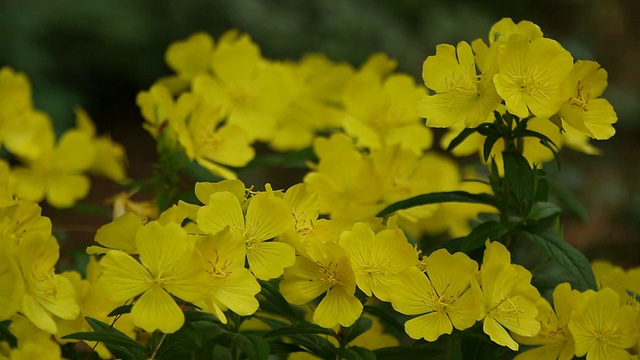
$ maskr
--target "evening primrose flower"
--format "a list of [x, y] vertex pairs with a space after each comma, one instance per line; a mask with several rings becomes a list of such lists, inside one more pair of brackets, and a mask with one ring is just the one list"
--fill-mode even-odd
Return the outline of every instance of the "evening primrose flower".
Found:
[[436, 55], [427, 57], [423, 65], [423, 79], [426, 86], [436, 94], [423, 96], [418, 103], [417, 108], [418, 115], [427, 119], [427, 125], [433, 127], [448, 127], [458, 122], [462, 122], [467, 127], [475, 127], [486, 121], [491, 112], [500, 104], [501, 99], [497, 94], [491, 77], [486, 74], [477, 74], [476, 65], [471, 46], [463, 41], [458, 44], [457, 48], [448, 44], [441, 44], [436, 47]]
[[362, 71], [351, 78], [345, 87], [343, 94], [343, 100], [346, 114], [344, 122], [345, 132], [357, 139], [357, 145], [371, 149], [377, 149], [389, 145], [398, 145], [419, 155], [432, 144], [432, 135], [430, 130], [424, 126], [416, 112], [415, 103], [425, 94], [424, 90], [417, 86], [413, 78], [405, 74], [393, 74], [385, 78], [370, 71]]
[[229, 124], [223, 124], [224, 118], [220, 107], [201, 100], [200, 96], [190, 93], [182, 93], [176, 104], [176, 109], [169, 119], [171, 127], [177, 134], [178, 140], [188, 158], [196, 162], [214, 174], [226, 178], [236, 178], [236, 174], [225, 166], [242, 167], [254, 158], [255, 152], [251, 146], [249, 137], [240, 127]]
[[594, 139], [602, 140], [610, 138], [615, 134], [615, 130], [612, 125], [617, 121], [617, 116], [611, 104], [605, 99], [599, 97], [604, 91], [607, 85], [607, 73], [597, 62], [591, 61], [582, 61], [578, 60], [574, 65], [567, 79], [568, 86], [571, 88], [570, 99], [561, 105], [558, 116], [570, 126]]
[[352, 325], [360, 316], [364, 305], [355, 297], [356, 279], [347, 254], [338, 244], [331, 242], [323, 244], [319, 242], [311, 242], [306, 256], [298, 256], [294, 264], [284, 270], [283, 280], [279, 284], [281, 293], [288, 302], [295, 305], [303, 305], [325, 293], [324, 297], [320, 302], [314, 312], [313, 317], [314, 323], [326, 328], [331, 328], [338, 324], [347, 327]]
[[283, 269], [293, 264], [295, 260], [295, 249], [288, 244], [275, 241], [266, 241], [280, 235], [292, 226], [294, 220], [288, 207], [281, 198], [275, 196], [268, 185], [268, 191], [256, 194], [250, 200], [245, 213], [237, 196], [228, 191], [222, 191], [211, 194], [209, 201], [197, 211], [197, 225], [203, 232], [213, 235], [223, 230], [228, 226], [232, 232], [241, 234], [245, 242], [247, 259], [250, 268], [257, 278], [265, 280], [271, 279], [282, 275]]
[[536, 288], [530, 285], [532, 274], [520, 265], [511, 264], [509, 251], [500, 243], [496, 241], [492, 242], [487, 241], [486, 248], [480, 274], [483, 297], [482, 310], [479, 319], [483, 319], [483, 331], [490, 336], [491, 340], [500, 345], [508, 347], [516, 352], [519, 346], [507, 332], [505, 328], [519, 335], [531, 337], [537, 335], [540, 329], [540, 323], [536, 318], [538, 314], [536, 303], [540, 296]]
[[214, 50], [214, 39], [208, 34], [203, 32], [199, 32], [189, 36], [187, 39], [172, 43], [167, 49], [165, 53], [165, 61], [170, 68], [174, 70], [181, 79], [190, 80], [197, 75], [202, 73], [206, 73], [209, 69], [212, 54]]
[[477, 263], [469, 258], [463, 253], [450, 254], [443, 248], [432, 253], [425, 261], [426, 269], [423, 273], [418, 267], [411, 267], [398, 278], [398, 283], [390, 293], [391, 302], [395, 310], [406, 315], [421, 315], [406, 321], [405, 330], [409, 336], [415, 339], [423, 338], [429, 341], [434, 341], [443, 334], [450, 334], [453, 328], [464, 330], [474, 325], [480, 313], [481, 292], [475, 280], [478, 269]]
[[150, 222], [136, 233], [136, 247], [140, 255], [141, 263], [122, 251], [109, 251], [100, 262], [103, 273], [100, 279], [103, 290], [111, 300], [120, 302], [137, 298], [131, 312], [134, 324], [149, 332], [159, 330], [165, 333], [174, 333], [184, 324], [184, 314], [171, 295], [189, 302], [200, 301], [206, 294], [204, 272], [194, 250], [194, 246], [187, 234], [178, 224], [172, 223], [163, 226], [156, 222]]
[[526, 118], [532, 113], [537, 116], [548, 118], [556, 113], [569, 96], [564, 85], [565, 80], [573, 66], [573, 59], [570, 53], [554, 40], [546, 38], [539, 38], [529, 41], [526, 37], [516, 34], [509, 38], [502, 53], [498, 58], [498, 73], [493, 78], [497, 92], [504, 100], [508, 111], [521, 118]]
[[358, 287], [370, 297], [373, 293], [379, 300], [389, 301], [390, 294], [401, 273], [409, 267], [414, 265], [417, 261], [415, 250], [408, 242], [402, 231], [398, 228], [384, 230], [376, 234], [367, 223], [357, 222], [350, 231], [344, 231], [340, 236], [340, 244], [346, 251], [349, 256], [355, 274]]
[[[75, 300], [75, 290], [69, 280], [55, 273], [54, 269], [59, 257], [59, 246], [54, 236], [35, 233], [23, 236], [18, 248], [17, 259], [24, 282], [24, 294], [22, 301], [21, 312], [40, 329], [50, 334], [56, 334], [58, 329], [53, 316], [66, 320], [75, 319], [79, 314], [79, 307]], [[16, 284], [17, 292], [21, 288], [20, 284]]]
[[526, 345], [540, 345], [516, 356], [515, 360], [569, 360], [573, 358], [575, 346], [574, 341], [568, 326], [571, 312], [579, 301], [581, 296], [579, 292], [571, 289], [569, 283], [562, 283], [557, 286], [553, 293], [553, 309], [546, 299], [540, 298], [537, 304], [539, 311], [538, 317], [541, 327], [540, 332], [534, 337], [524, 337], [516, 334], [512, 334], [514, 338], [519, 344]]
[[284, 81], [289, 77], [286, 68], [278, 64], [270, 63], [263, 59], [258, 46], [247, 34], [240, 34], [236, 32], [228, 32], [220, 38], [217, 46], [211, 57], [210, 65], [213, 75], [201, 74], [195, 77], [192, 82], [192, 88], [194, 93], [202, 95], [204, 99], [221, 108], [224, 116], [230, 124], [240, 127], [248, 136], [251, 141], [257, 140], [269, 141], [275, 134], [278, 117], [290, 103], [292, 99], [292, 93]]
[[255, 313], [259, 306], [256, 295], [262, 289], [251, 272], [244, 267], [246, 248], [242, 235], [226, 229], [213, 235], [209, 235], [199, 238], [196, 246], [202, 257], [204, 264], [204, 270], [207, 275], [206, 289], [208, 294], [205, 298], [196, 304], [204, 310], [213, 314], [223, 323], [227, 323], [227, 319], [223, 312], [227, 308], [242, 316], [247, 316]]
[[38, 202], [45, 198], [50, 205], [59, 208], [67, 208], [73, 206], [77, 200], [83, 198], [88, 194], [90, 186], [90, 179], [82, 173], [87, 171], [93, 163], [95, 154], [95, 149], [89, 136], [79, 130], [73, 129], [65, 132], [56, 145], [53, 141], [47, 141], [45, 150], [36, 158], [27, 160], [27, 166], [20, 166], [13, 169], [10, 175], [10, 181], [15, 187], [15, 191], [18, 196], [31, 201]]
[[631, 359], [630, 354], [625, 350], [634, 346], [638, 337], [638, 328], [636, 321], [638, 314], [634, 308], [628, 305], [620, 306], [620, 300], [618, 294], [610, 288], [604, 288], [596, 293], [590, 291], [584, 294], [585, 304], [572, 313], [569, 322], [569, 328], [575, 340], [575, 355], [580, 356], [586, 355], [587, 360], [620, 359]]

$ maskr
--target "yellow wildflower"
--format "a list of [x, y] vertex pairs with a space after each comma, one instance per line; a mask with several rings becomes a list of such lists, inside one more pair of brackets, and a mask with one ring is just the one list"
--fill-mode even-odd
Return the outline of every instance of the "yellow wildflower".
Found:
[[417, 267], [411, 267], [398, 278], [398, 284], [390, 293], [391, 302], [395, 310], [408, 315], [421, 315], [405, 322], [405, 330], [409, 336], [415, 339], [423, 338], [429, 341], [435, 341], [441, 334], [450, 334], [453, 328], [464, 330], [474, 325], [480, 312], [481, 293], [475, 279], [478, 269], [477, 263], [462, 253], [449, 254], [445, 249], [434, 251], [426, 260], [426, 271], [422, 271]]

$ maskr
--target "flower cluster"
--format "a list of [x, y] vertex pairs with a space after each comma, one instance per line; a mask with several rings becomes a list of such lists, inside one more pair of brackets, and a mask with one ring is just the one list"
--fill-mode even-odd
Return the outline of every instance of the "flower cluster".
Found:
[[[0, 324], [6, 324], [16, 343], [0, 342], [0, 358], [61, 358], [60, 345], [81, 338], [104, 359], [132, 344], [147, 350], [140, 358], [159, 357], [165, 340], [174, 347], [190, 336], [193, 344], [210, 343], [214, 346], [255, 346], [254, 353], [271, 346], [302, 352], [338, 357], [383, 347], [393, 350], [401, 343], [436, 344], [443, 338], [462, 342], [466, 331], [504, 351], [525, 349], [516, 359], [565, 359], [586, 355], [588, 359], [628, 359], [640, 350], [640, 269], [624, 270], [604, 262], [589, 263], [557, 234], [558, 207], [548, 202], [548, 190], [536, 167], [563, 144], [594, 153], [587, 138], [606, 139], [614, 135], [615, 111], [601, 96], [606, 86], [606, 72], [594, 61], [579, 61], [532, 23], [503, 19], [491, 28], [488, 45], [482, 40], [439, 46], [423, 65], [424, 88], [407, 75], [394, 72], [397, 63], [381, 53], [372, 56], [358, 68], [333, 62], [320, 55], [308, 55], [298, 62], [282, 62], [266, 59], [248, 35], [230, 30], [217, 40], [201, 32], [168, 47], [165, 61], [176, 73], [157, 82], [137, 97], [145, 128], [158, 142], [158, 151], [195, 162], [221, 180], [197, 182], [189, 195], [152, 210], [118, 199], [113, 220], [98, 229], [84, 280], [77, 271], [55, 272], [60, 250], [50, 223], [36, 203], [45, 198], [54, 207], [71, 207], [89, 191], [88, 174], [98, 174], [125, 183], [124, 151], [107, 137], [99, 137], [86, 112], [77, 109], [77, 125], [56, 140], [48, 115], [33, 109], [28, 79], [8, 68], [0, 69], [0, 142], [21, 165], [0, 164]], [[311, 148], [316, 157], [305, 159], [310, 171], [287, 189], [274, 189], [267, 183], [261, 192], [245, 184], [234, 171], [254, 160], [258, 141], [279, 152]], [[547, 300], [533, 273], [513, 259], [511, 251], [529, 238], [572, 277], [573, 282], [546, 286], [551, 298]], [[481, 150], [485, 162], [492, 158], [490, 169], [461, 168], [447, 156], [430, 150], [433, 139], [430, 127], [449, 127], [442, 143], [459, 155]], [[245, 335], [241, 326], [248, 317], [259, 320], [270, 329]], [[423, 242], [431, 235], [456, 238], [445, 242]], [[402, 321], [398, 335], [382, 331]], [[254, 334], [283, 340], [269, 343]], [[490, 173], [488, 182], [482, 182], [482, 171]]]

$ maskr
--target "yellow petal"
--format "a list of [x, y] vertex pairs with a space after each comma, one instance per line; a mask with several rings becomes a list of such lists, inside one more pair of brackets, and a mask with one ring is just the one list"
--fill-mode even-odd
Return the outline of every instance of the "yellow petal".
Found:
[[244, 219], [241, 207], [237, 197], [232, 193], [228, 191], [222, 191], [211, 194], [207, 205], [199, 209], [197, 213], [197, 219], [198, 227], [204, 232], [210, 234], [215, 234], [229, 225], [231, 231], [243, 234], [245, 228]]
[[440, 336], [444, 334], [451, 334], [453, 328], [451, 322], [444, 311], [435, 311], [428, 314], [409, 320], [405, 324], [405, 330], [408, 335], [414, 339], [418, 339], [423, 338], [428, 341], [431, 342], [435, 341]]
[[140, 260], [149, 270], [153, 275], [157, 277], [165, 274], [168, 269], [175, 266], [184, 257], [188, 250], [187, 237], [187, 233], [178, 224], [172, 223], [163, 226], [156, 222], [150, 222], [136, 233], [136, 246], [140, 255]]
[[51, 205], [58, 208], [67, 208], [73, 206], [77, 200], [84, 198], [88, 194], [90, 187], [90, 182], [88, 177], [83, 175], [52, 174], [51, 176], [46, 179], [47, 183], [47, 202]]
[[519, 345], [515, 342], [507, 332], [496, 320], [489, 316], [484, 318], [483, 327], [483, 331], [490, 336], [491, 340], [499, 345], [506, 346], [515, 351], [519, 350]]
[[284, 200], [266, 193], [260, 193], [252, 197], [247, 210], [246, 219], [246, 230], [245, 239], [248, 241], [261, 241], [273, 238], [280, 235], [293, 226], [294, 220], [289, 207], [285, 204]]
[[279, 285], [280, 291], [284, 298], [292, 304], [297, 305], [305, 304], [319, 296], [328, 289], [329, 285], [322, 280], [325, 275], [322, 267], [315, 262], [306, 257], [298, 256], [294, 264], [285, 270], [283, 279]]
[[260, 292], [261, 288], [255, 278], [248, 270], [238, 268], [226, 279], [220, 280], [220, 284], [215, 284], [215, 288], [211, 295], [218, 301], [239, 315], [243, 316], [247, 316], [251, 315], [257, 311], [259, 304], [255, 296]]
[[132, 309], [131, 314], [135, 325], [138, 326], [148, 332], [153, 332], [158, 329], [164, 333], [173, 333], [181, 328], [184, 323], [184, 314], [180, 308], [169, 294], [159, 286], [155, 285], [150, 288], [137, 300]]
[[113, 249], [121, 250], [128, 253], [132, 253], [136, 251], [135, 237], [138, 230], [144, 226], [139, 216], [131, 212], [127, 212], [110, 223], [105, 225], [98, 229], [95, 236], [95, 241], [104, 246]]
[[327, 292], [326, 296], [320, 303], [314, 312], [313, 321], [320, 326], [327, 328], [331, 328], [338, 324], [347, 327], [352, 325], [361, 315], [363, 308], [362, 303], [356, 298], [354, 294], [347, 293], [342, 287], [335, 287]]
[[103, 272], [99, 280], [107, 296], [114, 301], [127, 301], [137, 296], [150, 288], [150, 277], [148, 270], [130, 256], [120, 251], [110, 251], [101, 259], [100, 264]]
[[247, 259], [251, 270], [258, 279], [267, 280], [277, 277], [283, 274], [284, 269], [294, 264], [295, 260], [295, 250], [289, 244], [278, 242], [256, 242], [258, 243], [248, 244], [247, 251]]

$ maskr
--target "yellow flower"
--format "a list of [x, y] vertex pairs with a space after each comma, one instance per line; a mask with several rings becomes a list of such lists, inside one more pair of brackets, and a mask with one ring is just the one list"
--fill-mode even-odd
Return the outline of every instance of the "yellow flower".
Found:
[[67, 208], [73, 206], [77, 200], [84, 198], [89, 193], [90, 179], [82, 173], [89, 169], [94, 161], [95, 151], [89, 136], [81, 131], [73, 129], [65, 132], [56, 146], [52, 143], [47, 144], [38, 158], [27, 160], [27, 167], [20, 166], [13, 169], [10, 175], [17, 195], [22, 198], [36, 202], [40, 201], [46, 197], [48, 204], [58, 208]]
[[510, 255], [507, 249], [500, 243], [496, 241], [492, 242], [487, 241], [486, 248], [480, 274], [483, 297], [482, 310], [480, 319], [484, 318], [483, 323], [483, 331], [490, 336], [491, 340], [500, 345], [507, 346], [516, 352], [519, 347], [507, 332], [505, 328], [519, 335], [531, 337], [537, 335], [540, 329], [540, 324], [536, 318], [538, 314], [536, 303], [540, 296], [536, 288], [530, 284], [532, 275], [525, 268], [510, 263]]
[[539, 38], [529, 41], [526, 37], [516, 34], [509, 38], [502, 53], [498, 58], [498, 73], [494, 77], [494, 81], [497, 92], [504, 100], [508, 111], [521, 118], [527, 118], [531, 113], [540, 117], [549, 117], [555, 114], [568, 97], [564, 82], [573, 65], [573, 59], [570, 53], [554, 40], [543, 38]]
[[33, 233], [23, 237], [18, 248], [17, 258], [22, 274], [25, 292], [22, 301], [21, 313], [34, 323], [38, 328], [51, 334], [57, 333], [58, 329], [53, 317], [54, 315], [65, 320], [74, 320], [79, 314], [79, 307], [75, 300], [75, 291], [69, 280], [55, 273], [54, 268], [59, 257], [59, 245], [53, 236]]
[[[92, 329], [86, 321], [84, 317], [90, 317], [108, 324], [112, 322], [114, 318], [108, 316], [110, 312], [119, 306], [124, 305], [124, 302], [115, 302], [109, 299], [107, 295], [98, 283], [98, 278], [101, 273], [100, 266], [95, 257], [90, 257], [87, 267], [87, 275], [86, 279], [81, 279], [80, 274], [76, 272], [65, 272], [60, 274], [71, 282], [75, 290], [76, 296], [76, 300], [80, 307], [80, 316], [72, 320], [57, 320], [58, 330], [56, 334], [56, 340], [63, 344], [76, 340], [60, 339], [66, 335], [78, 332], [92, 331]], [[134, 327], [130, 314], [122, 314], [118, 319], [113, 326], [133, 339], [137, 338]], [[103, 343], [97, 343], [96, 352], [105, 360], [112, 357], [109, 351]], [[89, 347], [93, 347], [96, 343], [92, 341], [85, 341]]]
[[259, 304], [255, 297], [261, 289], [259, 284], [249, 270], [244, 268], [246, 247], [241, 235], [230, 231], [228, 227], [214, 235], [198, 238], [197, 247], [202, 256], [204, 263], [204, 270], [208, 276], [206, 285], [208, 294], [201, 302], [196, 303], [205, 311], [212, 313], [223, 323], [227, 322], [226, 317], [222, 311], [228, 308], [242, 316], [247, 316], [255, 313], [258, 308]]
[[220, 107], [201, 100], [200, 96], [190, 93], [183, 93], [177, 101], [176, 109], [169, 119], [171, 127], [177, 134], [179, 142], [182, 146], [188, 158], [196, 161], [202, 166], [216, 175], [226, 178], [236, 178], [235, 173], [224, 166], [243, 167], [254, 158], [255, 153], [251, 146], [249, 137], [239, 126], [223, 124], [224, 119]]
[[137, 254], [136, 243], [136, 234], [144, 225], [139, 216], [131, 212], [127, 212], [110, 223], [104, 225], [97, 230], [95, 237], [95, 241], [103, 246], [90, 246], [86, 249], [88, 254], [98, 254], [105, 253], [112, 250], [118, 250], [130, 254]]
[[580, 300], [580, 293], [575, 290], [571, 290], [569, 283], [562, 283], [556, 287], [553, 293], [553, 309], [546, 299], [540, 298], [537, 304], [539, 311], [538, 319], [541, 326], [540, 332], [534, 337], [526, 337], [513, 334], [514, 339], [519, 343], [523, 345], [541, 345], [516, 356], [515, 360], [568, 360], [573, 359], [575, 347], [573, 337], [568, 327], [571, 312]]
[[31, 86], [27, 77], [24, 73], [18, 72], [7, 66], [0, 68], [0, 143], [4, 143], [5, 139], [5, 125], [13, 123], [20, 123], [20, 117], [24, 114], [33, 111], [33, 103], [31, 90]]
[[404, 149], [412, 150], [415, 154], [420, 154], [432, 146], [432, 135], [430, 130], [425, 127], [416, 113], [415, 104], [425, 92], [415, 84], [414, 79], [405, 74], [393, 74], [385, 78], [370, 71], [362, 71], [351, 78], [345, 87], [343, 97], [346, 115], [344, 125], [346, 133], [356, 138], [358, 146], [375, 149], [390, 145], [398, 145]]
[[492, 78], [486, 74], [477, 75], [476, 64], [472, 50], [468, 43], [460, 42], [457, 47], [447, 44], [437, 45], [435, 56], [428, 56], [423, 65], [423, 78], [426, 86], [436, 93], [422, 97], [417, 106], [418, 115], [427, 118], [427, 126], [438, 127], [448, 127], [458, 122], [462, 122], [467, 127], [474, 127], [486, 121], [488, 117], [501, 101], [492, 82]]
[[307, 256], [298, 256], [294, 264], [284, 271], [283, 279], [280, 283], [280, 291], [287, 301], [295, 305], [300, 305], [308, 303], [324, 293], [325, 295], [316, 308], [313, 315], [313, 321], [322, 327], [331, 328], [338, 324], [346, 327], [351, 325], [360, 317], [364, 305], [355, 297], [356, 283], [355, 276], [348, 257], [344, 251], [338, 244], [330, 242], [324, 244], [314, 242], [309, 245]]
[[314, 143], [314, 150], [320, 160], [315, 170], [305, 176], [304, 181], [318, 197], [320, 212], [326, 214], [330, 214], [333, 220], [342, 221], [351, 224], [357, 221], [361, 221], [376, 214], [385, 207], [381, 200], [383, 193], [382, 180], [375, 172], [373, 164], [358, 151], [350, 138], [343, 133], [337, 133], [328, 138], [317, 138]]
[[352, 230], [343, 232], [340, 236], [340, 244], [346, 251], [349, 256], [355, 274], [358, 287], [370, 297], [373, 293], [379, 300], [389, 301], [391, 291], [398, 280], [399, 274], [417, 262], [415, 251], [399, 228], [383, 230], [375, 235], [369, 224], [360, 222], [353, 225]]
[[603, 140], [609, 138], [615, 134], [615, 130], [611, 124], [617, 122], [617, 116], [612, 106], [606, 99], [598, 98], [604, 91], [607, 85], [607, 73], [597, 62], [591, 61], [577, 61], [574, 65], [567, 79], [567, 86], [571, 87], [570, 99], [562, 104], [558, 115], [570, 126], [594, 139]]
[[419, 268], [415, 267], [410, 268], [399, 276], [397, 285], [390, 293], [391, 302], [395, 310], [406, 315], [421, 315], [405, 322], [405, 330], [409, 336], [415, 339], [423, 338], [429, 341], [434, 341], [443, 334], [450, 334], [453, 328], [464, 330], [475, 324], [480, 313], [481, 293], [475, 279], [478, 269], [477, 263], [462, 253], [449, 254], [446, 250], [441, 249], [432, 253], [426, 260], [426, 271], [422, 272]]
[[153, 332], [157, 329], [165, 333], [174, 333], [184, 324], [184, 314], [171, 295], [190, 302], [197, 302], [205, 296], [204, 285], [205, 281], [203, 269], [194, 251], [194, 246], [187, 234], [179, 225], [172, 223], [163, 226], [156, 222], [151, 222], [136, 232], [136, 247], [140, 255], [140, 263], [126, 253], [119, 251], [109, 251], [100, 262], [103, 273], [100, 280], [103, 289], [111, 300], [119, 302], [137, 298], [131, 312], [134, 324], [149, 332]]
[[192, 88], [194, 92], [213, 104], [220, 107], [229, 124], [240, 127], [249, 137], [250, 141], [258, 140], [269, 141], [274, 135], [278, 118], [290, 103], [292, 99], [291, 92], [285, 81], [290, 75], [285, 67], [279, 64], [270, 63], [262, 58], [259, 47], [254, 43], [248, 35], [230, 32], [223, 35], [211, 57], [211, 68], [214, 76], [200, 74], [193, 79]]
[[569, 322], [569, 328], [575, 340], [575, 355], [580, 356], [586, 355], [587, 360], [618, 359], [631, 359], [630, 354], [625, 350], [634, 346], [637, 340], [638, 328], [636, 321], [638, 314], [636, 310], [628, 305], [620, 306], [620, 300], [618, 294], [610, 288], [604, 288], [596, 293], [590, 292], [584, 294], [584, 305], [572, 313]]
[[283, 269], [293, 264], [295, 260], [295, 250], [289, 244], [273, 241], [266, 241], [280, 235], [290, 228], [294, 221], [290, 211], [284, 200], [275, 196], [268, 186], [269, 191], [254, 195], [250, 200], [245, 215], [238, 197], [229, 191], [222, 191], [211, 194], [207, 204], [197, 211], [197, 225], [205, 233], [214, 235], [229, 226], [231, 232], [240, 234], [244, 239], [246, 245], [247, 259], [250, 268], [257, 278], [265, 280], [271, 279], [282, 275]]
[[35, 326], [36, 325], [23, 316], [14, 316], [9, 327], [9, 332], [17, 337], [17, 348], [8, 349], [9, 355], [7, 358], [3, 358], [2, 350], [0, 347], [0, 359], [23, 360], [30, 360], [34, 359], [43, 360], [59, 360], [63, 359], [60, 345], [52, 338], [50, 334]]
[[175, 110], [175, 105], [171, 93], [167, 87], [160, 84], [155, 84], [147, 91], [143, 91], [139, 92], [136, 98], [136, 103], [140, 109], [142, 115], [144, 119], [143, 128], [151, 134], [157, 140], [166, 125], [166, 123]]
[[177, 41], [171, 44], [167, 49], [165, 53], [165, 60], [168, 66], [176, 72], [181, 79], [190, 80], [197, 75], [208, 71], [210, 64], [212, 54], [214, 50], [214, 40], [209, 34], [202, 32], [198, 32], [181, 41]]

